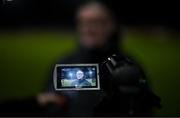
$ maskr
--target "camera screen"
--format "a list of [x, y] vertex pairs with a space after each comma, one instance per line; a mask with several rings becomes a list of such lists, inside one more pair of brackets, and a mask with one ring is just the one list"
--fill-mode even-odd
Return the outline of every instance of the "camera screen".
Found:
[[99, 80], [99, 71], [98, 64], [56, 64], [54, 71], [54, 85], [56, 90], [98, 90], [100, 89]]

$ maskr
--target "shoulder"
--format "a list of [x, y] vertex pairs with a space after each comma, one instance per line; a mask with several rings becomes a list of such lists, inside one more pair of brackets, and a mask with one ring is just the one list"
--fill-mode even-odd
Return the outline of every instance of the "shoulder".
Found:
[[86, 80], [85, 79], [84, 83], [89, 84], [91, 83], [89, 82]]
[[75, 79], [71, 84], [73, 86], [77, 84], [78, 83]]

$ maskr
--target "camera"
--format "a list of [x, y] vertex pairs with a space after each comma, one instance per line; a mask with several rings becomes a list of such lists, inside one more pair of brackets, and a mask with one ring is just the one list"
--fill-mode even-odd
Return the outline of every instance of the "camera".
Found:
[[109, 57], [104, 61], [100, 64], [56, 64], [54, 70], [54, 74], [53, 78], [54, 82], [54, 87], [56, 91], [65, 91], [69, 90], [74, 91], [92, 91], [90, 92], [96, 91], [103, 92], [103, 96], [99, 101], [94, 108], [94, 112], [95, 116], [100, 116], [104, 115], [109, 116], [117, 116], [121, 114], [125, 116], [133, 116], [147, 114], [153, 106], [160, 106], [160, 99], [150, 91], [147, 85], [147, 82], [143, 73], [141, 70], [131, 59], [117, 55], [113, 55]]
[[[55, 66], [53, 75], [54, 87], [56, 91], [73, 90], [79, 90], [77, 91], [86, 90], [102, 90], [106, 91], [108, 89], [112, 86], [117, 89], [121, 90], [121, 91], [125, 90], [129, 90], [129, 92], [131, 87], [133, 93], [133, 90], [139, 90], [134, 87], [137, 86], [139, 87], [140, 84], [144, 84], [147, 82], [140, 76], [140, 72], [138, 68], [131, 61], [127, 59], [122, 61], [120, 57], [117, 56], [119, 55], [112, 55], [112, 56], [108, 58], [99, 66], [99, 64], [56, 64]], [[102, 84], [101, 86], [99, 85]]]
[[115, 54], [110, 57], [100, 64], [90, 63], [92, 64], [56, 64], [55, 66], [53, 75], [54, 87], [56, 91], [64, 91], [69, 90], [73, 91], [96, 90], [102, 90], [105, 94], [110, 95], [114, 93], [119, 92], [127, 94], [136, 94], [142, 91], [146, 85], [146, 81], [142, 75], [143, 75], [138, 67], [128, 58], [123, 58]]

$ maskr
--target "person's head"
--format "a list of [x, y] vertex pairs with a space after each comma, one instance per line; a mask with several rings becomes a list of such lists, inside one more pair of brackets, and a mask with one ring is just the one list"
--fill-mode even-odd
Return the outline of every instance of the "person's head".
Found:
[[77, 27], [79, 32], [80, 38], [80, 44], [88, 48], [99, 48], [103, 47], [111, 36], [117, 29], [115, 20], [112, 13], [110, 11], [105, 5], [99, 2], [95, 1], [92, 1], [80, 6], [77, 12]]
[[76, 76], [78, 80], [81, 79], [83, 79], [84, 75], [84, 73], [80, 70], [79, 69], [76, 73]]

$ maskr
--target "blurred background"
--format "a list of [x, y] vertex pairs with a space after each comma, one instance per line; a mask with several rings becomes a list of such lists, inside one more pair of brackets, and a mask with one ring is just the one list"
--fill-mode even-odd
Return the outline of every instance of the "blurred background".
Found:
[[[0, 102], [11, 99], [21, 99], [32, 96], [36, 96], [45, 86], [49, 72], [55, 62], [60, 58], [72, 52], [77, 47], [76, 43], [77, 37], [75, 30], [74, 17], [74, 12], [78, 5], [83, 0], [1, 0], [0, 3]], [[178, 11], [179, 8], [174, 4], [168, 3], [168, 5], [163, 3], [159, 4], [155, 2], [147, 3], [141, 3], [141, 5], [137, 2], [134, 4], [120, 2], [118, 3], [106, 0], [107, 4], [112, 4], [119, 16], [122, 30], [122, 45], [123, 49], [127, 54], [131, 55], [142, 65], [149, 80], [149, 82], [154, 92], [161, 97], [163, 106], [161, 110], [155, 110], [154, 116], [180, 116], [180, 92], [179, 94], [180, 86], [180, 57], [179, 53], [180, 49], [180, 21]]]

